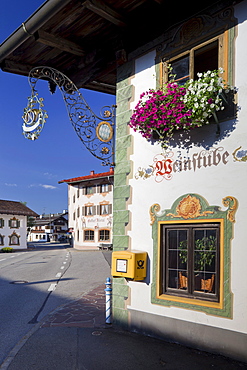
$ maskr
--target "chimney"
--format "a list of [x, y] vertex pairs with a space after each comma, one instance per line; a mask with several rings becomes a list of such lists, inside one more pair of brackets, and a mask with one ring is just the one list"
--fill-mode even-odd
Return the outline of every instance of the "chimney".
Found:
[[90, 175], [94, 175], [94, 170], [92, 170], [91, 172], [90, 170]]

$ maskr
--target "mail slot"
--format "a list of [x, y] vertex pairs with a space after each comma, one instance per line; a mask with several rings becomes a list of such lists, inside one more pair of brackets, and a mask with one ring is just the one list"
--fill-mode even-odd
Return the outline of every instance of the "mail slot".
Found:
[[113, 277], [123, 277], [135, 280], [144, 280], [146, 276], [147, 252], [140, 251], [134, 250], [129, 251], [118, 251], [112, 252], [112, 262], [111, 273]]

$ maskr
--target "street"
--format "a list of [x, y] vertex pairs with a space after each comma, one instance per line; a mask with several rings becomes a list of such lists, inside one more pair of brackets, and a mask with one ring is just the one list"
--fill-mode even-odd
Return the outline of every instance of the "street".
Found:
[[0, 310], [1, 314], [0, 323], [0, 365], [8, 354], [21, 339], [42, 319], [58, 307], [76, 299], [99, 285], [105, 283], [106, 277], [110, 276], [110, 268], [109, 264], [110, 252], [90, 251], [78, 251], [70, 248], [68, 244], [39, 244], [37, 248], [27, 252], [17, 251], [14, 253], [0, 254]]

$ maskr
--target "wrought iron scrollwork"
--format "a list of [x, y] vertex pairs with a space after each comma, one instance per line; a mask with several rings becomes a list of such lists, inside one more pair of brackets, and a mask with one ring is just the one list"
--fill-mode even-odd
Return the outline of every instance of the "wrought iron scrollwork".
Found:
[[31, 97], [28, 98], [28, 106], [24, 109], [23, 122], [23, 134], [25, 138], [33, 140], [37, 139], [41, 132], [48, 116], [46, 111], [43, 108], [43, 99], [38, 97], [36, 88], [36, 84], [39, 79], [47, 80], [49, 82], [51, 91], [55, 91], [55, 86], [58, 86], [63, 96], [66, 106], [69, 118], [75, 131], [79, 138], [92, 155], [101, 160], [103, 165], [114, 165], [114, 140], [115, 106], [106, 106], [101, 109], [100, 116], [95, 115], [74, 83], [65, 75], [54, 68], [41, 66], [32, 69], [29, 74], [29, 83], [31, 87]]

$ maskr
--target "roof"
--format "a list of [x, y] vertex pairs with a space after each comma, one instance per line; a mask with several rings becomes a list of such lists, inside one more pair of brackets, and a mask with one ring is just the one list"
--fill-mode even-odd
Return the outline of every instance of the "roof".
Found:
[[0, 66], [3, 71], [28, 76], [31, 69], [38, 66], [48, 66], [56, 69], [65, 74], [79, 88], [85, 88], [112, 94], [116, 93], [117, 71], [117, 66], [126, 63], [131, 53], [149, 42], [153, 45], [152, 41], [172, 27], [201, 12], [206, 13], [209, 6], [215, 4], [215, 11], [219, 11], [220, 7], [229, 5], [234, 1], [215, 1], [203, 0], [197, 1], [191, 0], [179, 2], [179, 7], [177, 1], [151, 0], [47, 0], [25, 21], [0, 45]]
[[114, 176], [114, 171], [111, 167], [110, 171], [102, 173], [99, 173], [95, 174], [94, 171], [91, 171], [90, 175], [89, 175], [78, 177], [73, 178], [59, 181], [58, 183], [68, 183], [68, 184], [81, 182], [85, 181], [98, 179], [107, 178], [110, 176]]
[[38, 215], [37, 213], [33, 211], [22, 203], [20, 202], [14, 201], [0, 200], [0, 214], [5, 214], [20, 215], [37, 217]]
[[66, 218], [64, 217], [65, 215], [65, 213], [61, 213], [61, 214], [41, 215], [34, 220], [34, 224], [37, 225], [46, 225], [51, 223], [57, 220], [61, 220], [67, 222], [68, 222]]

